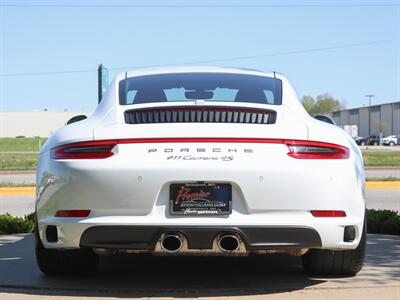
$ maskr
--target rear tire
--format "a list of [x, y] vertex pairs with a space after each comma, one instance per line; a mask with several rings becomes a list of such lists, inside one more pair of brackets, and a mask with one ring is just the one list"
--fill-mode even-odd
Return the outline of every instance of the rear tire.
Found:
[[392, 140], [389, 144], [389, 146], [393, 147], [395, 144]]
[[357, 274], [362, 268], [365, 256], [366, 242], [366, 226], [364, 223], [364, 227], [360, 242], [356, 249], [352, 250], [334, 250], [312, 249], [302, 256], [302, 261], [305, 272], [314, 275], [348, 275], [353, 276]]
[[43, 245], [39, 236], [37, 228], [36, 230], [35, 235], [35, 250], [37, 263], [40, 270], [47, 275], [88, 275], [96, 272], [99, 260], [97, 255], [90, 249], [64, 250], [46, 249]]

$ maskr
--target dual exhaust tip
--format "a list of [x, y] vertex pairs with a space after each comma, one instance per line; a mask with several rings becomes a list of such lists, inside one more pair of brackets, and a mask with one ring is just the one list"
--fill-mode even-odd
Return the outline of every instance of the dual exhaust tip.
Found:
[[[161, 246], [161, 249], [165, 252], [170, 254], [179, 252], [183, 246], [183, 237], [179, 234], [165, 234], [162, 238], [160, 242]], [[219, 249], [223, 252], [228, 253], [232, 253], [239, 250], [241, 244], [240, 240], [236, 235], [232, 234], [222, 234], [217, 239], [217, 244]]]
[[240, 242], [239, 238], [235, 235], [231, 234], [227, 234], [225, 235], [221, 235], [218, 240], [218, 246], [220, 250], [227, 253], [231, 253], [239, 250], [240, 246]]
[[175, 253], [181, 250], [183, 245], [183, 241], [182, 237], [178, 234], [166, 234], [161, 240], [161, 247], [164, 252], [171, 253]]

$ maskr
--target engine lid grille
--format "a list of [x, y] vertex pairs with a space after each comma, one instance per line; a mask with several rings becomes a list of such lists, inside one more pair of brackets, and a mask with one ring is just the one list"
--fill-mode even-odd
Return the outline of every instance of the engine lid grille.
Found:
[[139, 109], [132, 109], [125, 112], [125, 122], [128, 124], [143, 124], [166, 123], [235, 123], [258, 124], [274, 124], [276, 120], [276, 111], [265, 109], [254, 108], [236, 107], [206, 106], [175, 106], [171, 107], [163, 107]]

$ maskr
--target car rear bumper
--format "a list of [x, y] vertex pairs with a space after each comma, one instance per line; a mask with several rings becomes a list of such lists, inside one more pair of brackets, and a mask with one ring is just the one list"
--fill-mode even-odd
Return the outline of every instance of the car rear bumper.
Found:
[[[354, 249], [358, 244], [362, 233], [364, 222], [364, 214], [359, 217], [314, 218], [309, 211], [271, 211], [271, 212], [248, 215], [241, 215], [235, 212], [228, 216], [177, 217], [173, 219], [157, 214], [145, 216], [114, 216], [75, 218], [54, 217], [41, 219], [38, 223], [41, 240], [46, 248], [63, 249], [74, 249], [82, 247], [113, 249], [154, 250], [157, 242], [163, 234], [172, 232], [182, 234], [187, 240], [189, 248], [206, 249], [217, 235], [225, 233], [231, 233], [239, 235], [248, 250], [293, 249], [321, 248], [328, 249]], [[354, 227], [355, 233], [354, 241], [344, 241], [346, 226]], [[52, 226], [56, 229], [57, 239], [52, 242], [47, 239], [47, 229]]]
[[275, 227], [271, 226], [267, 227], [249, 226], [205, 226], [201, 227], [189, 226], [95, 226], [84, 231], [80, 240], [80, 247], [115, 249], [129, 249], [154, 250], [158, 240], [163, 233], [178, 233], [183, 235], [187, 240], [189, 249], [212, 249], [214, 240], [218, 235], [225, 234], [232, 234], [239, 235], [244, 242], [248, 250], [276, 249], [283, 248], [318, 248], [322, 246], [319, 234], [314, 229], [306, 227]]

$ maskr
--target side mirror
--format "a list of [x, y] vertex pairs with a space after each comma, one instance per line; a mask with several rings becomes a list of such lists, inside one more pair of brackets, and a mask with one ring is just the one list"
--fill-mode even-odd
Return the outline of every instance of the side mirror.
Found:
[[67, 125], [77, 122], [81, 121], [88, 118], [87, 117], [86, 115], [78, 115], [76, 116], [75, 116], [69, 119], [66, 124]]
[[335, 121], [331, 118], [325, 115], [323, 115], [317, 114], [319, 115], [314, 115], [313, 117], [318, 120], [324, 122], [334, 125], [336, 125]]

